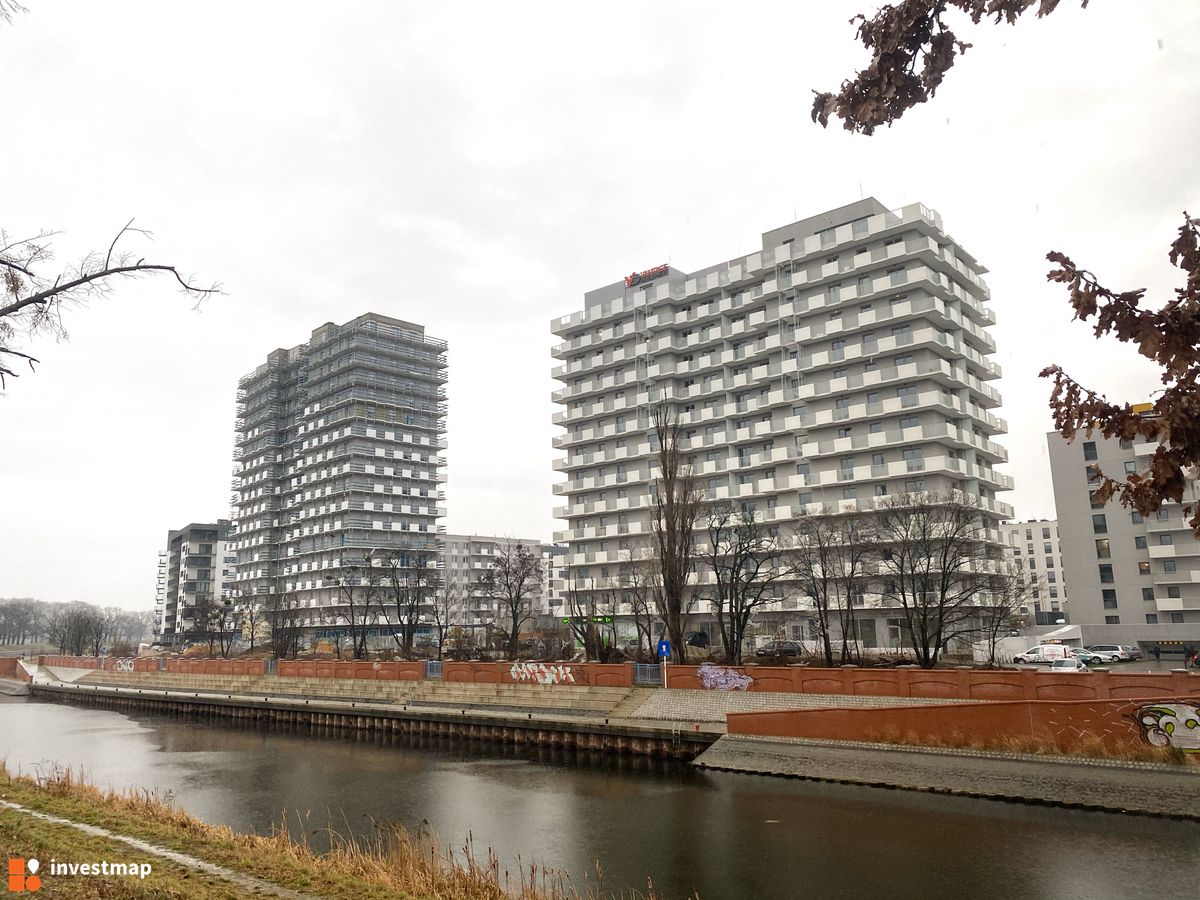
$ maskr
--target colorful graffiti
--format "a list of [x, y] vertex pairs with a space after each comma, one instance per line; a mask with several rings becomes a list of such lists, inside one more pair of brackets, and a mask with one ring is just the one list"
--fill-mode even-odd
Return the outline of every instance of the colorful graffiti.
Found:
[[542, 663], [518, 662], [512, 665], [510, 669], [510, 676], [514, 682], [534, 682], [545, 685], [562, 684], [576, 684], [575, 678], [570, 665], [550, 665]]
[[737, 690], [746, 691], [753, 682], [752, 677], [738, 673], [735, 669], [703, 663], [696, 674], [705, 690], [729, 691]]
[[1187, 703], [1157, 703], [1139, 707], [1136, 718], [1142, 729], [1143, 736], [1147, 742], [1154, 746], [1161, 747], [1170, 746], [1188, 752], [1200, 752], [1200, 707]]

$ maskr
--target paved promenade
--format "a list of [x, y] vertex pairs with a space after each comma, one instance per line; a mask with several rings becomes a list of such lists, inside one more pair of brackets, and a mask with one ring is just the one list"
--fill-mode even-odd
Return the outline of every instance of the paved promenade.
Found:
[[1035, 755], [904, 747], [868, 743], [725, 735], [693, 762], [705, 768], [1008, 800], [1200, 820], [1200, 767], [1057, 758]]

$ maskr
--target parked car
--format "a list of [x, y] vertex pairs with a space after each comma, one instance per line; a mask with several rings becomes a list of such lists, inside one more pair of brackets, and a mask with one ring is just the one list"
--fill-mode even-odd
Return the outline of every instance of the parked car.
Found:
[[696, 631], [689, 634], [684, 642], [689, 646], [701, 648], [707, 648], [711, 645], [709, 635], [705, 632]]
[[1078, 659], [1088, 666], [1101, 664], [1113, 661], [1106, 657], [1083, 648], [1071, 648], [1070, 652], [1072, 656]]
[[1069, 656], [1065, 658], [1056, 659], [1050, 662], [1049, 667], [1052, 672], [1081, 672], [1087, 670], [1087, 666], [1080, 658], [1073, 656]]
[[1112, 662], [1129, 659], [1127, 652], [1122, 646], [1116, 645], [1094, 645], [1087, 649], [1094, 654], [1101, 656], [1107, 662]]
[[1014, 656], [1013, 661], [1017, 663], [1048, 663], [1054, 660], [1062, 659], [1070, 656], [1069, 649], [1065, 645], [1057, 644], [1040, 644]]
[[1126, 651], [1126, 658], [1130, 660], [1141, 660], [1143, 656], [1142, 652], [1138, 646], [1121, 645], [1123, 650]]
[[756, 656], [761, 657], [786, 656], [797, 657], [801, 655], [803, 650], [800, 644], [795, 641], [783, 640], [785, 641], [772, 641], [765, 644], [756, 650]]

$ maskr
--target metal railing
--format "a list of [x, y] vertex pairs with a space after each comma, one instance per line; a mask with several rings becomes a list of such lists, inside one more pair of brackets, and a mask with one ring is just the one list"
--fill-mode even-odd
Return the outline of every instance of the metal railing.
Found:
[[633, 682], [635, 686], [662, 686], [662, 681], [661, 665], [657, 664], [643, 664], [639, 663], [634, 665], [634, 675]]

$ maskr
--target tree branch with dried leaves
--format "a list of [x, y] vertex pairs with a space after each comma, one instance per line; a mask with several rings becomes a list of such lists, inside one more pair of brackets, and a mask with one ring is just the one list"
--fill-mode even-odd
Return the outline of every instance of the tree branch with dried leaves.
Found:
[[172, 265], [148, 262], [120, 248], [132, 236], [153, 237], [149, 231], [135, 227], [131, 219], [115, 236], [104, 253], [91, 252], [76, 264], [51, 275], [43, 273], [44, 267], [54, 259], [52, 241], [56, 232], [40, 231], [32, 237], [14, 238], [0, 229], [0, 276], [3, 282], [0, 292], [0, 387], [4, 387], [6, 378], [19, 376], [14, 366], [22, 362], [32, 370], [38, 358], [16, 348], [16, 344], [45, 333], [61, 340], [69, 336], [63, 318], [64, 308], [84, 306], [88, 301], [107, 298], [117, 280], [151, 274], [170, 274], [184, 293], [200, 302], [208, 295], [221, 292], [220, 284], [202, 286]]

